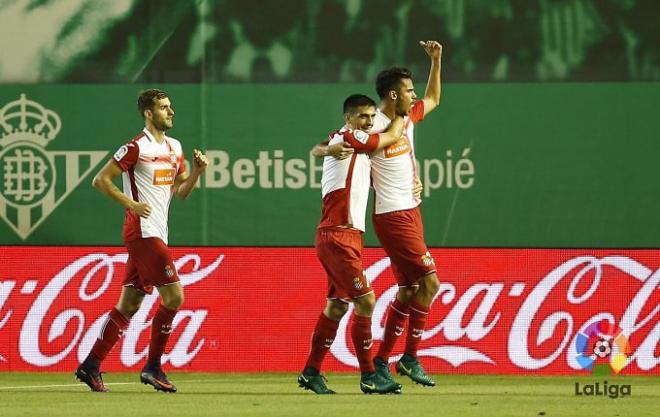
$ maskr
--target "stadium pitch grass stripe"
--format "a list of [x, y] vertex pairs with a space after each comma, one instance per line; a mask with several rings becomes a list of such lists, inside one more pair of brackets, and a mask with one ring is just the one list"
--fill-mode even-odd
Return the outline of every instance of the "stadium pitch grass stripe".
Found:
[[[181, 383], [213, 383], [211, 384], [224, 383], [235, 384], [237, 381], [249, 383], [250, 382], [265, 382], [269, 381], [274, 382], [278, 382], [283, 379], [280, 377], [265, 377], [261, 378], [249, 377], [244, 378], [238, 377], [233, 377], [223, 378], [222, 377], [215, 379], [211, 378], [203, 379], [189, 379], [181, 378]], [[77, 383], [65, 384], [24, 385], [10, 386], [4, 386], [0, 385], [0, 390], [40, 389], [47, 388], [74, 388], [81, 387], [90, 390], [82, 381]], [[132, 385], [139, 385], [141, 382], [105, 382], [104, 385], [109, 386]], [[339, 379], [346, 376], [338, 376]], [[177, 377], [182, 375], [173, 374]]]
[[[26, 389], [32, 389], [55, 388], [78, 387], [82, 387], [89, 391], [88, 386], [81, 382], [78, 383], [66, 384], [35, 385], [11, 386], [3, 387], [5, 386], [0, 386], [0, 390], [10, 390], [17, 389], [15, 390]], [[108, 386], [117, 385], [134, 385], [139, 384], [136, 382], [118, 382], [114, 383], [105, 383], [104, 385]]]
[[[575, 394], [575, 382], [582, 386], [593, 383], [594, 376], [535, 376], [433, 375], [438, 384], [433, 388], [420, 387], [405, 378], [395, 377], [403, 386], [403, 396], [371, 396], [362, 394], [359, 389], [359, 374], [328, 374], [329, 386], [338, 392], [338, 396], [319, 396], [300, 389], [296, 382], [297, 373], [239, 374], [173, 373], [172, 378], [181, 390], [173, 395], [157, 393], [140, 385], [136, 373], [109, 373], [109, 384], [115, 384], [107, 395], [90, 392], [84, 384], [74, 382], [72, 373], [0, 373], [0, 416], [97, 417], [161, 416], [164, 408], [172, 416], [184, 415], [188, 417], [222, 416], [305, 417], [312, 415], [361, 416], [384, 415], [390, 416], [407, 415], [413, 410], [415, 415], [476, 417], [547, 416], [576, 417], [657, 416], [657, 405], [660, 400], [660, 380], [657, 373], [646, 376], [618, 376], [607, 379], [609, 383], [632, 384], [632, 395], [616, 399]], [[159, 407], [154, 409], [152, 400], [157, 400]]]

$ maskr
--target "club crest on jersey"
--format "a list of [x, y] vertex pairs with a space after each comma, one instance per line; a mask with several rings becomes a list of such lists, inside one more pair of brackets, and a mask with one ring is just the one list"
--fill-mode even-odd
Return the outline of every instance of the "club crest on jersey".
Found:
[[0, 216], [21, 239], [25, 240], [66, 198], [99, 163], [107, 155], [107, 151], [49, 151], [45, 148], [55, 139], [62, 127], [61, 119], [55, 111], [46, 108], [37, 102], [27, 99], [26, 94], [21, 94], [19, 98], [0, 107]]
[[411, 149], [407, 136], [403, 135], [397, 142], [385, 148], [384, 149], [384, 154], [385, 158], [391, 158], [409, 153]]

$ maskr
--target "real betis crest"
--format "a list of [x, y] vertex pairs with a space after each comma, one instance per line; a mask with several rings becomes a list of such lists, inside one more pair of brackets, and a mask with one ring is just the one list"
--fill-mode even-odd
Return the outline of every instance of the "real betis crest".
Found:
[[106, 155], [107, 151], [49, 151], [45, 149], [61, 130], [61, 121], [58, 114], [34, 101], [28, 100], [25, 94], [21, 94], [20, 98], [7, 104], [0, 109], [0, 216], [22, 239], [26, 239], [59, 205], [99, 163]]

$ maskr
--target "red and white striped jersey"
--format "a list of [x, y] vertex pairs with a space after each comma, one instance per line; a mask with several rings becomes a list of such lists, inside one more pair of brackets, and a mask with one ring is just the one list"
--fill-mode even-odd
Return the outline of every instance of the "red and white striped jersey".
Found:
[[360, 130], [350, 130], [345, 127], [339, 131], [332, 133], [329, 138], [329, 146], [346, 140], [353, 147], [355, 151], [350, 158], [340, 160], [330, 156], [324, 158], [322, 174], [322, 194], [323, 200], [322, 217], [318, 228], [345, 225], [349, 225], [358, 230], [365, 231], [365, 219], [370, 181], [370, 167], [369, 158], [366, 152], [372, 152], [379, 146], [379, 134], [370, 135]]
[[126, 195], [135, 201], [148, 203], [152, 210], [150, 215], [144, 219], [127, 208], [124, 222], [122, 236], [126, 242], [141, 238], [158, 237], [168, 244], [168, 213], [176, 177], [185, 172], [185, 167], [181, 143], [177, 140], [166, 136], [164, 141], [160, 145], [146, 128], [129, 142], [118, 149], [113, 158], [122, 170], [123, 190]]
[[[378, 214], [401, 210], [407, 210], [418, 206], [420, 202], [413, 194], [414, 179], [416, 175], [416, 166], [414, 152], [414, 125], [424, 118], [424, 102], [420, 100], [415, 102], [408, 116], [404, 118], [405, 126], [404, 133], [400, 140], [371, 155], [371, 169], [373, 185], [375, 193], [374, 211]], [[376, 115], [372, 132], [381, 132], [387, 129], [391, 121], [379, 108]]]

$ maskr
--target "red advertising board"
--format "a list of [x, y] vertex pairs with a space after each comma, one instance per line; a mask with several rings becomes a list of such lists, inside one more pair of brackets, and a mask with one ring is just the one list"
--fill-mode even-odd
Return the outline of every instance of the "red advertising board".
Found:
[[[564, 374], [586, 373], [578, 359], [577, 340], [596, 322], [607, 322], [624, 334], [629, 344], [622, 373], [660, 375], [660, 251], [644, 250], [484, 249], [432, 249], [442, 284], [431, 313], [419, 352], [426, 369], [435, 373]], [[185, 289], [186, 301], [177, 316], [165, 359], [166, 368], [186, 371], [227, 372], [300, 371], [307, 356], [311, 331], [325, 303], [326, 279], [312, 248], [203, 248], [181, 247], [171, 249]], [[124, 247], [0, 247], [0, 371], [71, 371], [88, 354], [105, 316], [118, 299], [126, 258]], [[156, 295], [146, 297], [143, 306], [104, 364], [104, 371], [138, 370], [146, 359], [150, 321], [159, 302]], [[365, 249], [364, 266], [377, 296], [372, 332], [376, 342], [382, 339], [385, 311], [397, 292], [389, 262], [382, 249]], [[324, 365], [326, 371], [353, 371], [358, 368], [348, 333], [351, 308], [339, 327], [338, 334]]]

